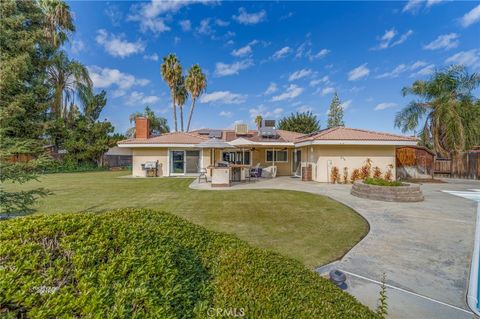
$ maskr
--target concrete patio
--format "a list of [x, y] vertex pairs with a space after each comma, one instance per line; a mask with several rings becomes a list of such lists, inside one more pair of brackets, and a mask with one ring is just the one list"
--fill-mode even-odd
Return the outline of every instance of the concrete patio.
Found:
[[[474, 318], [473, 314], [466, 305], [466, 296], [471, 258], [473, 248], [476, 214], [476, 202], [442, 192], [442, 190], [464, 190], [480, 188], [480, 181], [452, 180], [444, 184], [427, 184], [421, 185], [426, 201], [417, 203], [396, 203], [376, 201], [358, 198], [350, 195], [351, 185], [335, 185], [301, 181], [297, 178], [280, 177], [275, 179], [262, 179], [258, 182], [238, 184], [229, 188], [215, 189], [215, 191], [233, 191], [237, 189], [263, 188], [297, 190], [327, 196], [353, 208], [369, 222], [370, 228], [368, 235], [340, 260], [331, 265], [317, 269], [320, 273], [324, 273], [333, 266], [347, 272], [347, 291], [372, 308], [376, 309], [379, 293], [379, 283], [384, 272], [386, 277], [389, 312], [389, 318]], [[196, 181], [191, 184], [192, 189], [212, 190], [209, 184]]]

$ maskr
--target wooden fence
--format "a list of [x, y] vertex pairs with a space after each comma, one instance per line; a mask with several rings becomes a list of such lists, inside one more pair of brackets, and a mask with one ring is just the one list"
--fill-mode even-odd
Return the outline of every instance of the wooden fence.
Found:
[[476, 179], [480, 179], [480, 151], [470, 151], [461, 153], [456, 155], [452, 155], [451, 158], [436, 158], [435, 161], [434, 170], [435, 174], [440, 175], [447, 175], [451, 177], [457, 178]]

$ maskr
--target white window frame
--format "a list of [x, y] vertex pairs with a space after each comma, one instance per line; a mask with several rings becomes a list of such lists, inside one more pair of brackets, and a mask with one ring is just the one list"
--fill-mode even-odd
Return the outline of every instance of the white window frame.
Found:
[[[265, 162], [268, 163], [274, 163], [272, 162], [279, 163], [288, 163], [289, 161], [289, 153], [288, 149], [286, 150], [279, 149], [281, 150], [273, 149], [266, 149], [265, 152]], [[276, 159], [275, 152], [284, 152], [286, 153], [286, 160], [284, 161], [280, 161]], [[267, 158], [267, 153], [270, 151], [274, 152], [272, 155], [274, 160], [270, 161]]]

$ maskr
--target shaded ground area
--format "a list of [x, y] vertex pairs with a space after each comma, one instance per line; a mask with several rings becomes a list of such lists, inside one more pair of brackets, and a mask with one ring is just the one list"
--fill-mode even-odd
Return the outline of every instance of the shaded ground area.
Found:
[[427, 184], [421, 185], [426, 201], [417, 203], [395, 203], [361, 199], [350, 194], [351, 185], [336, 185], [305, 182], [290, 178], [278, 178], [274, 180], [266, 180], [253, 184], [240, 186], [236, 188], [274, 188], [299, 190], [328, 196], [350, 206], [367, 219], [370, 225], [370, 232], [365, 238], [342, 258], [335, 266], [350, 273], [348, 281], [349, 287], [347, 291], [351, 293], [364, 303], [374, 308], [378, 300], [379, 282], [385, 272], [387, 283], [392, 287], [387, 289], [389, 298], [390, 318], [470, 318], [474, 317], [466, 305], [466, 296], [469, 270], [474, 241], [476, 213], [476, 202], [445, 193], [441, 190], [454, 190], [458, 191], [480, 188], [480, 182], [464, 180], [449, 180], [444, 184]]
[[268, 248], [301, 261], [310, 269], [339, 258], [362, 238], [368, 230], [368, 225], [365, 220], [351, 209], [329, 198], [302, 192], [283, 190], [241, 190], [230, 192], [218, 192], [191, 190], [189, 186], [193, 179], [177, 178], [118, 178], [127, 172], [95, 172], [87, 173], [52, 174], [41, 177], [41, 183], [32, 182], [22, 185], [13, 184], [5, 185], [7, 190], [45, 187], [54, 194], [38, 201], [37, 212], [55, 213], [62, 212], [97, 211], [118, 208], [151, 208], [170, 212], [213, 230], [234, 234], [248, 242], [262, 248]]

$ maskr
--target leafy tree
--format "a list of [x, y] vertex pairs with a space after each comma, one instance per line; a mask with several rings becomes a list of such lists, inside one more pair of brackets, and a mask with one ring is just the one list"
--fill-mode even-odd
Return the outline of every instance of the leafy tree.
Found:
[[328, 115], [328, 120], [327, 127], [330, 128], [339, 126], [343, 126], [345, 125], [343, 119], [343, 107], [341, 106], [341, 102], [338, 96], [337, 92], [335, 92], [332, 99], [329, 110]]
[[[0, 62], [0, 182], [14, 182], [23, 183], [27, 181], [37, 179], [38, 175], [49, 162], [44, 153], [42, 140], [44, 115], [48, 107], [49, 95], [48, 87], [44, 85], [46, 78], [46, 67], [49, 57], [49, 45], [44, 33], [46, 25], [45, 17], [36, 1], [0, 1], [0, 45], [1, 49]], [[20, 192], [7, 192], [0, 187], [0, 213], [11, 213], [26, 212], [37, 197], [48, 193], [41, 188]]]
[[281, 119], [279, 123], [278, 128], [284, 130], [307, 134], [321, 130], [320, 129], [320, 125], [318, 120], [316, 116], [311, 112], [305, 112], [301, 113], [297, 112], [290, 115]]
[[195, 106], [196, 99], [206, 90], [207, 84], [206, 76], [198, 64], [194, 64], [188, 71], [185, 81], [187, 91], [189, 92], [192, 98], [192, 102], [189, 113], [187, 125], [187, 132], [189, 132], [190, 128], [191, 121]]
[[[157, 135], [169, 132], [170, 130], [166, 119], [160, 116], [156, 116], [153, 110], [151, 110], [149, 106], [146, 106], [144, 112], [136, 112], [130, 115], [129, 119], [130, 123], [134, 123], [137, 117], [146, 117], [150, 122], [150, 135]], [[135, 137], [135, 126], [129, 128], [126, 133], [127, 137], [131, 138]]]
[[472, 92], [480, 83], [480, 76], [476, 74], [469, 74], [463, 66], [451, 66], [445, 69], [435, 72], [428, 81], [417, 80], [411, 86], [403, 88], [402, 92], [404, 96], [411, 94], [418, 96], [417, 100], [413, 101], [395, 116], [395, 126], [401, 128], [403, 132], [412, 131], [422, 124], [420, 136], [425, 145], [431, 145], [435, 152], [445, 156], [452, 152], [459, 152], [478, 142], [480, 120], [478, 106], [478, 100], [472, 96]]
[[51, 60], [50, 64], [47, 69], [48, 74], [47, 83], [53, 88], [53, 95], [52, 112], [56, 118], [63, 116], [65, 120], [68, 115], [68, 107], [69, 103], [73, 103], [76, 95], [80, 98], [81, 102], [85, 103], [89, 94], [92, 90], [92, 83], [87, 69], [80, 62], [69, 59], [63, 51], [60, 51], [55, 54]]
[[84, 112], [82, 113], [75, 107], [72, 112], [69, 126], [66, 130], [65, 139], [63, 146], [66, 151], [65, 160], [68, 164], [75, 166], [90, 164], [101, 165], [103, 154], [111, 147], [115, 145], [117, 141], [112, 135], [114, 129], [111, 123], [107, 121], [97, 121], [101, 113], [107, 102], [105, 97], [106, 93], [103, 91], [98, 94], [90, 94], [87, 98], [84, 105]]
[[166, 82], [170, 89], [172, 105], [174, 124], [175, 131], [178, 131], [177, 119], [176, 110], [175, 97], [177, 96], [176, 91], [177, 86], [182, 76], [182, 67], [178, 59], [175, 54], [169, 54], [163, 58], [163, 62], [161, 66], [161, 74], [163, 78]]
[[179, 107], [180, 111], [180, 115], [181, 129], [182, 133], [184, 130], [184, 123], [183, 106], [185, 105], [186, 101], [188, 98], [188, 92], [185, 86], [185, 81], [184, 76], [180, 77], [179, 81], [175, 90], [175, 104]]

